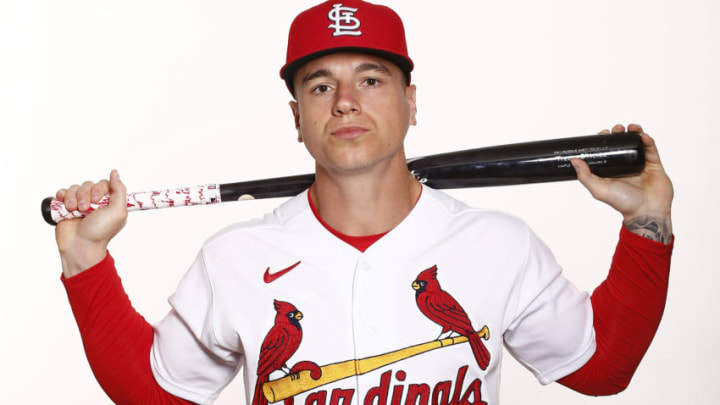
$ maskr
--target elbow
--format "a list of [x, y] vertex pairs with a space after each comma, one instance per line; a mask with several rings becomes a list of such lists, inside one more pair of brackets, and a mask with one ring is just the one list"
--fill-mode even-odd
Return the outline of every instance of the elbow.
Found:
[[585, 368], [557, 381], [559, 383], [579, 393], [590, 396], [609, 396], [618, 394], [624, 391], [629, 385], [632, 375], [621, 375], [595, 370]]
[[565, 385], [569, 388], [579, 393], [589, 396], [595, 396], [595, 397], [616, 395], [624, 391], [627, 387], [627, 385], [618, 385], [596, 384], [590, 384], [586, 386], [575, 386]]
[[626, 381], [620, 381], [622, 382], [614, 381], [609, 381], [603, 384], [602, 389], [594, 396], [607, 396], [616, 395], [626, 390], [630, 382], [629, 379]]

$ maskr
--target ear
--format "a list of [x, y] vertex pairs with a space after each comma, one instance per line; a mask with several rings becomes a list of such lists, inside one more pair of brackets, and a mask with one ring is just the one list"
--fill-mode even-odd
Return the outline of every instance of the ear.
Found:
[[298, 142], [303, 142], [302, 136], [300, 132], [300, 119], [299, 106], [297, 102], [298, 101], [292, 100], [288, 103], [292, 111], [294, 120], [295, 127], [298, 132], [298, 139], [297, 137]]
[[409, 125], [413, 125], [413, 126], [417, 125], [417, 121], [416, 116], [417, 112], [416, 99], [416, 86], [413, 84], [406, 87], [405, 92], [405, 96], [410, 108], [409, 121]]

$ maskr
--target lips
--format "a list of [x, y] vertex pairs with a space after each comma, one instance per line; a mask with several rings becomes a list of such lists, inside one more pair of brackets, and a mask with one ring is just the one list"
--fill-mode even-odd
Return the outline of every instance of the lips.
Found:
[[357, 137], [363, 134], [369, 130], [359, 126], [346, 126], [336, 129], [330, 133], [334, 136], [343, 139], [349, 139]]

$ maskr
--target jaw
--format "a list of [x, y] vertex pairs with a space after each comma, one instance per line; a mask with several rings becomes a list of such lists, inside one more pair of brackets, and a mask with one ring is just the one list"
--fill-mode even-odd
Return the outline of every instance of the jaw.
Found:
[[407, 171], [407, 165], [403, 142], [394, 145], [390, 142], [378, 138], [372, 130], [355, 139], [329, 139], [317, 149], [313, 150], [313, 145], [308, 145], [308, 150], [316, 161], [316, 173], [324, 172], [329, 175], [352, 176], [369, 175], [373, 177], [384, 177], [400, 171], [405, 175]]

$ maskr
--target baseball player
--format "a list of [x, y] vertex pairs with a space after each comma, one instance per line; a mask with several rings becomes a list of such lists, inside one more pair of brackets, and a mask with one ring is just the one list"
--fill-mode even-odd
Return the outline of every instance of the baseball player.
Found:
[[[280, 73], [293, 97], [290, 105], [298, 135], [316, 162], [316, 183], [259, 220], [230, 225], [206, 241], [170, 300], [172, 309], [163, 320], [151, 326], [130, 306], [106, 246], [126, 223], [125, 188], [114, 170], [108, 180], [61, 189], [56, 196], [71, 209], [83, 210], [109, 192], [111, 205], [82, 219], [64, 221], [55, 228], [65, 284], [92, 370], [109, 397], [117, 403], [209, 404], [242, 369], [249, 403], [258, 405], [278, 402], [323, 405], [497, 404], [503, 346], [545, 385], [555, 381], [588, 395], [608, 395], [624, 390], [653, 338], [663, 312], [673, 241], [670, 212], [673, 190], [652, 139], [643, 132], [647, 163], [641, 175], [620, 179], [597, 179], [581, 159], [572, 161], [581, 182], [595, 198], [613, 206], [624, 218], [608, 278], [590, 296], [577, 290], [564, 276], [548, 248], [520, 219], [496, 211], [474, 208], [417, 182], [407, 168], [403, 145], [407, 129], [416, 123], [416, 99], [402, 21], [390, 8], [356, 0], [324, 2], [297, 15], [290, 29], [286, 62]], [[642, 132], [641, 126], [632, 124], [626, 129]], [[619, 124], [611, 132], [624, 132]]]

